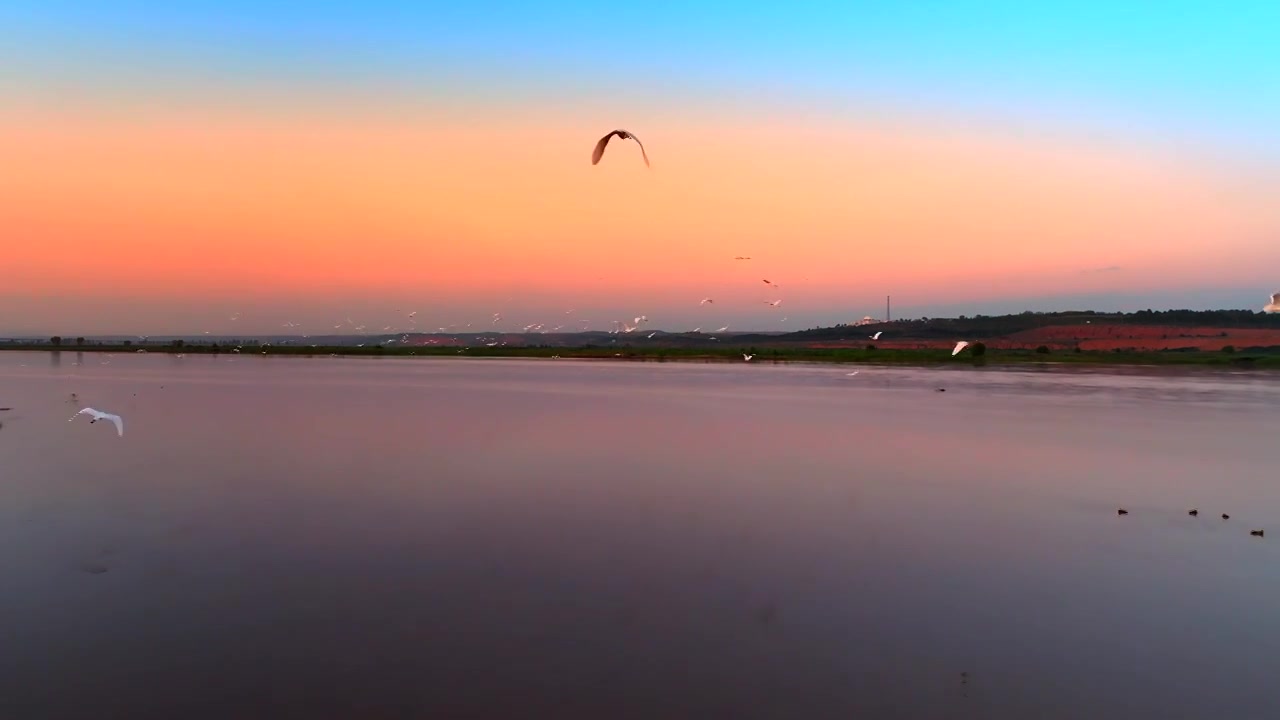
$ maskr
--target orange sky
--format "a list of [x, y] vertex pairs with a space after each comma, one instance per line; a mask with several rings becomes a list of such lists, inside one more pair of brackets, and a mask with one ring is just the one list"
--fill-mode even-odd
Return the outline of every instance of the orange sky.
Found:
[[655, 315], [687, 318], [706, 294], [762, 307], [758, 275], [777, 281], [797, 316], [829, 310], [832, 303], [881, 305], [885, 292], [929, 302], [1179, 286], [1257, 284], [1280, 262], [1280, 211], [1274, 180], [1259, 182], [1238, 166], [1210, 163], [1186, 151], [951, 124], [774, 115], [732, 120], [704, 112], [682, 120], [671, 113], [641, 117], [627, 125], [644, 140], [654, 166], [646, 171], [633, 144], [614, 140], [599, 167], [588, 162], [594, 139], [617, 123], [592, 114], [510, 112], [475, 118], [422, 112], [323, 114], [56, 111], [46, 108], [0, 116], [0, 226], [5, 236], [6, 292], [44, 294], [70, 288], [79, 296], [209, 299], [234, 306], [238, 294], [320, 306], [333, 294], [447, 298], [453, 307], [474, 306], [474, 314], [525, 295], [576, 305], [644, 304]]

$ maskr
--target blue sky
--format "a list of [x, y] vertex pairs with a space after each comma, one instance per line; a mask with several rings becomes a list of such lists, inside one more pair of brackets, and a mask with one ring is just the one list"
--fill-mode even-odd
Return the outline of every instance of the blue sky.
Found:
[[7, 54], [33, 83], [42, 69], [57, 66], [89, 78], [171, 72], [173, 63], [254, 83], [273, 78], [306, 78], [348, 82], [396, 77], [410, 83], [461, 75], [487, 79], [496, 89], [535, 76], [562, 83], [679, 85], [724, 95], [774, 93], [815, 96], [837, 105], [890, 101], [902, 107], [1070, 120], [1123, 130], [1140, 124], [1146, 132], [1212, 137], [1274, 151], [1280, 111], [1280, 3], [1251, 0], [1230, 3], [1102, 1], [1054, 2], [664, 2], [611, 6], [593, 2], [350, 3], [252, 2], [103, 3], [18, 1], [0, 8]]

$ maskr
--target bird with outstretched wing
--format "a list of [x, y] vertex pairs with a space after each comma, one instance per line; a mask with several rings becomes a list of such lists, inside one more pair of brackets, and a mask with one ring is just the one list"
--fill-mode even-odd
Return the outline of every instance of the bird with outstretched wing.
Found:
[[610, 139], [615, 135], [622, 139], [630, 139], [635, 140], [640, 147], [646, 167], [650, 167], [650, 163], [647, 157], [647, 154], [641, 141], [633, 134], [628, 131], [620, 129], [616, 129], [602, 137], [597, 143], [592, 154], [592, 165], [598, 164]]

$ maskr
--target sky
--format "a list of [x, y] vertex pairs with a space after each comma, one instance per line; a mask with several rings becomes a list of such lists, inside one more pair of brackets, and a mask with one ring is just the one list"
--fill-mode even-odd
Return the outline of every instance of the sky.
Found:
[[[612, 321], [646, 315], [653, 329], [794, 330], [882, 315], [888, 294], [897, 317], [991, 314], [1024, 309], [1261, 308], [1280, 280], [1280, 2], [1064, 2], [655, 2], [605, 7], [596, 2], [135, 2], [11, 1], [0, 6], [0, 334], [280, 333], [287, 322], [304, 331], [402, 326], [411, 311], [417, 327], [612, 327]], [[589, 164], [594, 141], [616, 127], [635, 132], [653, 161], [646, 169], [633, 142], [612, 140], [600, 165]]]

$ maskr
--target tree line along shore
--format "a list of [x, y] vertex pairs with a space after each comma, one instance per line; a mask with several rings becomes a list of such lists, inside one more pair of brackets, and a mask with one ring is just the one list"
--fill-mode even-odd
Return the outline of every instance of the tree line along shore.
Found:
[[744, 362], [744, 355], [750, 355], [752, 362], [814, 362], [837, 363], [996, 365], [1001, 364], [1058, 363], [1108, 365], [1206, 365], [1280, 369], [1280, 348], [1238, 349], [1230, 347], [1217, 351], [1055, 351], [1043, 346], [1031, 349], [990, 348], [979, 340], [955, 357], [949, 349], [883, 349], [869, 345], [861, 348], [822, 348], [780, 345], [745, 345], [728, 340], [718, 347], [678, 347], [511, 345], [501, 347], [421, 345], [308, 345], [267, 343], [251, 341], [236, 344], [175, 341], [148, 344], [89, 342], [78, 345], [43, 343], [1, 343], [0, 350], [70, 353], [153, 353], [174, 356], [193, 354], [209, 355], [308, 356], [540, 358], [652, 361]]
[[[1082, 311], [946, 318], [926, 318], [839, 325], [788, 332], [707, 334], [694, 332], [612, 333], [597, 331], [566, 333], [487, 332], [479, 333], [388, 333], [360, 336], [347, 335], [232, 337], [225, 336], [97, 337], [0, 338], [0, 350], [160, 353], [288, 355], [529, 357], [671, 361], [744, 362], [747, 354], [753, 362], [787, 361], [924, 364], [1001, 364], [1030, 363], [1208, 365], [1280, 368], [1280, 315], [1242, 310], [1204, 311], [1173, 310], [1107, 313]], [[964, 339], [973, 344], [957, 356], [951, 354], [955, 341]]]

